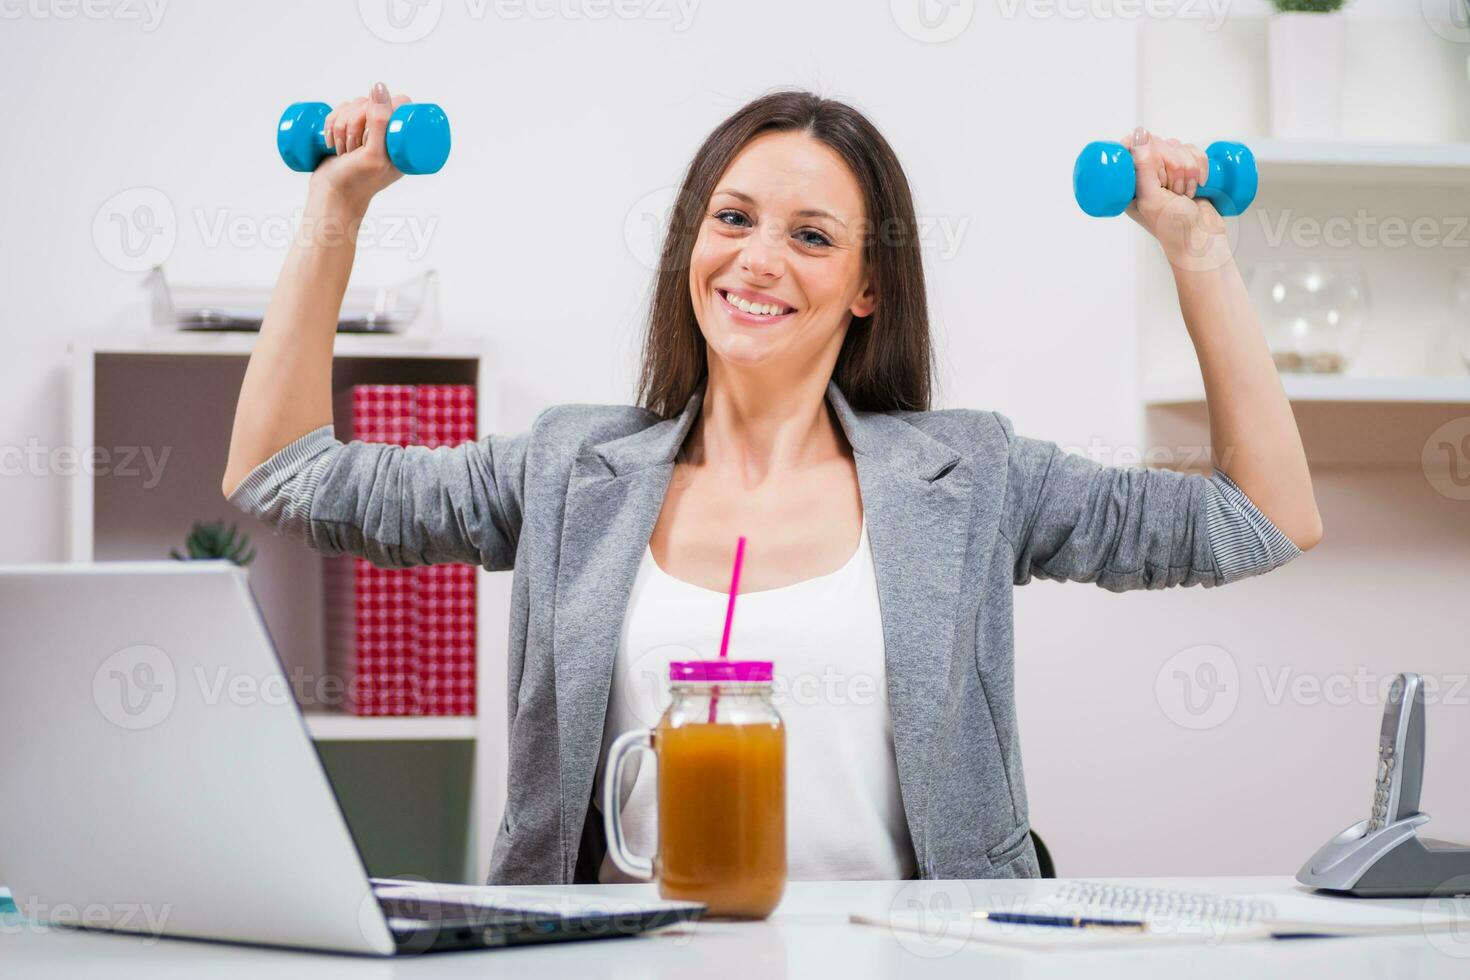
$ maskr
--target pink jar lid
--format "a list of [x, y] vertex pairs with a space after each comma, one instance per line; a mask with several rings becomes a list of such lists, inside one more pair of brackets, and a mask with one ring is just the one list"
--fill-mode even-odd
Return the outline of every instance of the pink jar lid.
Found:
[[751, 683], [771, 682], [773, 663], [769, 661], [716, 659], [696, 661], [671, 662], [669, 666], [669, 678], [671, 682], [696, 682]]

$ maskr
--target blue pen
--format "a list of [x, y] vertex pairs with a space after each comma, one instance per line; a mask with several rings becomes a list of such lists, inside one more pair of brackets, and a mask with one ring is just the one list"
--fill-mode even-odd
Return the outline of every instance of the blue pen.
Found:
[[1141, 920], [1106, 919], [1077, 916], [1060, 916], [1017, 913], [976, 911], [973, 916], [1000, 924], [1029, 925], [1063, 928], [1103, 929], [1138, 932], [1147, 931], [1147, 923]]

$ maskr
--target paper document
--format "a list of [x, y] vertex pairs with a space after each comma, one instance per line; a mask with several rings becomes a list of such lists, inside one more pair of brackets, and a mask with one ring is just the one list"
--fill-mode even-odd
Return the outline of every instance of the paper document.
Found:
[[[1054, 950], [1180, 944], [1208, 944], [1314, 935], [1330, 936], [1459, 933], [1470, 935], [1470, 899], [1436, 898], [1390, 904], [1357, 898], [1320, 895], [1218, 895], [1077, 881], [1061, 884], [1053, 895], [976, 909], [900, 909], [886, 915], [852, 914], [852, 922], [917, 934], [929, 942], [972, 941], [1024, 948]], [[1078, 928], [986, 920], [986, 912], [1015, 915], [1122, 920], [1144, 923], [1141, 931], [1110, 928]]]

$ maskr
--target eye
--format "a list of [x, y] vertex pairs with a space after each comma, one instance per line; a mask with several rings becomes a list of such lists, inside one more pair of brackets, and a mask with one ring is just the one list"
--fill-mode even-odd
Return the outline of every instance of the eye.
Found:
[[[723, 209], [710, 214], [716, 221], [728, 227], [749, 227], [749, 219], [742, 212], [732, 209]], [[731, 218], [735, 219], [735, 223], [729, 220], [726, 218]], [[745, 222], [741, 225], [739, 222]]]
[[808, 228], [797, 231], [797, 236], [806, 244], [814, 247], [827, 248], [832, 246], [831, 240], [823, 233], [815, 229]]

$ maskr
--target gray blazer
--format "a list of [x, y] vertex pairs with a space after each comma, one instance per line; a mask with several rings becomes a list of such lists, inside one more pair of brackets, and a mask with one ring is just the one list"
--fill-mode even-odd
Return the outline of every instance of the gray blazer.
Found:
[[[991, 411], [869, 412], [852, 410], [834, 381], [826, 393], [854, 453], [878, 584], [898, 780], [919, 874], [932, 878], [1026, 877], [1039, 873], [1030, 831], [1014, 704], [1012, 588], [1035, 577], [1091, 582], [1113, 591], [1195, 584], [1214, 586], [1275, 567], [1299, 553], [1225, 476], [1102, 466], [1047, 442], [1016, 436], [1008, 419]], [[338, 441], [329, 425], [307, 434], [255, 469], [229, 497], [233, 503], [326, 555], [353, 554], [390, 567], [461, 561], [514, 572], [510, 625], [508, 803], [492, 853], [491, 883], [551, 883], [594, 879], [604, 842], [592, 800], [614, 657], [631, 586], [666, 493], [677, 455], [700, 409], [702, 388], [678, 417], [666, 420], [631, 406], [563, 405], [543, 411], [528, 432], [433, 450]]]

